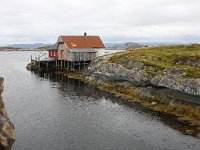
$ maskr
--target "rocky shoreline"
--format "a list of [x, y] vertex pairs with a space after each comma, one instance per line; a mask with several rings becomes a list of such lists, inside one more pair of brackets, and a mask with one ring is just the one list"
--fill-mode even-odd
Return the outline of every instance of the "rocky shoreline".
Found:
[[[117, 96], [129, 101], [136, 102], [155, 111], [174, 116], [180, 121], [191, 125], [194, 128], [183, 131], [186, 133], [200, 138], [200, 108], [199, 85], [199, 79], [186, 78], [182, 78], [183, 82], [177, 82], [175, 83], [168, 80], [164, 83], [163, 79], [159, 80], [161, 82], [155, 81], [159, 79], [153, 79], [149, 77], [148, 73], [143, 72], [145, 65], [139, 62], [135, 62], [132, 70], [128, 70], [128, 69], [118, 64], [110, 63], [109, 60], [111, 56], [108, 55], [97, 59], [89, 65], [86, 69], [81, 71], [82, 72], [68, 73], [58, 72], [68, 77], [82, 80], [90, 84], [94, 85], [98, 88], [112, 93]], [[169, 77], [166, 75], [164, 79], [172, 78], [170, 73]], [[159, 84], [162, 83], [162, 86]]]
[[200, 96], [200, 78], [194, 78], [184, 77], [181, 70], [173, 69], [166, 69], [162, 71], [163, 75], [158, 76], [153, 76], [147, 71], [145, 70], [149, 69], [150, 71], [150, 66], [148, 66], [141, 62], [133, 61], [129, 65], [129, 69], [119, 64], [115, 63], [109, 62], [109, 60], [111, 56], [106, 56], [96, 60], [89, 66], [89, 70], [85, 74], [94, 78], [110, 82], [118, 82], [116, 81], [124, 82], [128, 82], [131, 84], [142, 87], [147, 86], [162, 87], [170, 89], [175, 90], [188, 94], [196, 96]]
[[15, 136], [15, 131], [14, 126], [10, 120], [7, 114], [7, 112], [4, 106], [4, 105], [1, 94], [2, 93], [4, 88], [3, 84], [4, 78], [0, 77], [0, 150], [10, 150], [14, 142], [16, 137]]
[[[193, 55], [190, 49], [196, 51], [195, 47], [200, 48], [196, 45], [188, 47], [180, 46], [163, 48], [167, 50], [162, 52], [166, 57], [160, 55], [160, 50], [148, 49], [143, 49], [136, 51], [129, 51], [116, 54], [103, 56], [90, 63], [86, 68], [80, 71], [67, 72], [63, 69], [54, 71], [58, 74], [61, 74], [69, 78], [78, 79], [95, 86], [95, 87], [113, 94], [116, 96], [128, 101], [141, 104], [143, 106], [155, 111], [175, 117], [181, 122], [185, 123], [191, 126], [193, 128], [184, 130], [184, 133], [200, 138], [200, 83], [199, 68], [193, 68], [193, 66], [173, 66], [174, 60], [180, 63], [180, 58], [183, 64], [182, 56], [182, 48], [185, 49], [184, 55]], [[176, 53], [180, 52], [180, 56], [174, 56], [174, 52], [177, 47]], [[38, 65], [30, 66], [30, 63], [28, 68], [37, 68]], [[169, 59], [165, 60], [167, 56]]]

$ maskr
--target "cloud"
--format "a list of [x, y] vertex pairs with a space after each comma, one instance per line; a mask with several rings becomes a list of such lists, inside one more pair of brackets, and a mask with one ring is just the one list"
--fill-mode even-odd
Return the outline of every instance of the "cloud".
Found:
[[59, 35], [79, 35], [86, 31], [89, 34], [100, 35], [104, 41], [108, 42], [127, 41], [138, 41], [145, 42], [150, 41], [187, 42], [198, 42], [200, 35], [200, 20], [198, 19], [200, 16], [200, 0], [169, 0], [165, 1], [161, 0], [84, 0], [16, 0], [0, 0], [0, 45], [5, 45], [15, 43], [32, 43], [37, 42], [54, 43]]

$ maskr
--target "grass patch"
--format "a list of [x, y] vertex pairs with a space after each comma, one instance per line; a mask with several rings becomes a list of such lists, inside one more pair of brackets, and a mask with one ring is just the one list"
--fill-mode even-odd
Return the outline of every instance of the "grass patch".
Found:
[[[128, 66], [129, 62], [135, 61], [142, 62], [147, 65], [156, 68], [157, 70], [172, 69], [180, 69], [184, 71], [186, 76], [195, 78], [199, 78], [200, 76], [200, 67], [196, 66], [192, 66], [191, 64], [185, 64], [183, 63], [189, 60], [190, 60], [195, 62], [200, 59], [200, 45], [196, 44], [197, 45], [185, 46], [181, 45], [173, 46], [152, 47], [150, 48], [138, 49], [130, 50], [123, 54], [119, 55], [112, 56], [109, 60], [109, 62], [119, 64], [129, 69], [130, 67]], [[180, 61], [184, 62], [180, 64], [175, 63], [179, 61]]]

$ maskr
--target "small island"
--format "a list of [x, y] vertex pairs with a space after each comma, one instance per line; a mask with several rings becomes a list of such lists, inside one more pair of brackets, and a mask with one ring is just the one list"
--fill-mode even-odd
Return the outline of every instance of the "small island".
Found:
[[[51, 61], [52, 67], [48, 61], [41, 62], [44, 63], [38, 67], [38, 62], [33, 62], [28, 65], [27, 68], [35, 71], [49, 69], [58, 74], [63, 74], [64, 77], [78, 79], [95, 86], [100, 89], [111, 93], [127, 101], [137, 103], [154, 111], [175, 117], [180, 121], [191, 125], [191, 129], [185, 129], [183, 132], [200, 138], [200, 107], [197, 106], [200, 104], [200, 60], [199, 62], [200, 54], [200, 45], [196, 44], [191, 45], [160, 46], [153, 47], [131, 48], [118, 52], [110, 54], [106, 54], [99, 56], [94, 59], [87, 65], [80, 65], [81, 63], [74, 62], [68, 64], [64, 59], [58, 60], [60, 55], [58, 50], [54, 48], [56, 55]], [[70, 67], [73, 64], [79, 64], [79, 67], [75, 66]], [[52, 53], [51, 48], [48, 53]]]

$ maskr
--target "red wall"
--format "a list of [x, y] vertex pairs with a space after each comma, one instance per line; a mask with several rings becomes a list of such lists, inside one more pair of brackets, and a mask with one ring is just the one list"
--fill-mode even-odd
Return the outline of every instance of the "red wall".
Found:
[[57, 51], [56, 50], [54, 51], [50, 51], [48, 52], [49, 56], [49, 58], [52, 58], [57, 59], [58, 57]]

